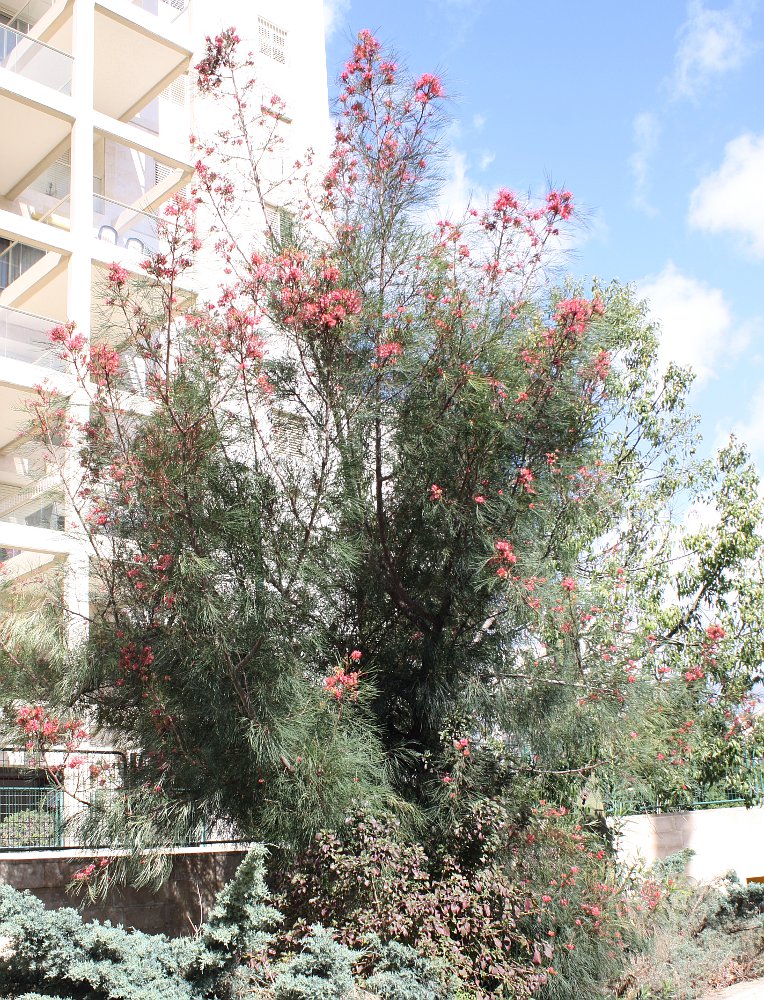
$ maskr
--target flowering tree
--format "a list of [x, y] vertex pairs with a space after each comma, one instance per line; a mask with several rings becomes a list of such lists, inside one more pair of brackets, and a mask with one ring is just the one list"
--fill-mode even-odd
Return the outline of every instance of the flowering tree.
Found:
[[[567, 190], [526, 202], [505, 189], [461, 218], [425, 223], [437, 176], [443, 86], [434, 75], [412, 80], [362, 32], [343, 74], [334, 147], [320, 186], [308, 155], [278, 195], [293, 212], [288, 232], [252, 226], [253, 213], [274, 197], [264, 164], [280, 138], [281, 106], [254, 107], [247, 61], [240, 63], [233, 31], [212, 40], [199, 70], [200, 89], [232, 110], [232, 125], [202, 149], [194, 193], [176, 199], [166, 216], [167, 251], [145, 262], [142, 282], [112, 266], [106, 293], [109, 327], [91, 346], [70, 326], [53, 334], [91, 403], [87, 421], [43, 389], [34, 416], [50, 458], [69, 468], [72, 449], [79, 449], [81, 476], [67, 479], [70, 502], [91, 542], [99, 586], [85, 643], [59, 662], [47, 691], [142, 753], [127, 792], [132, 807], [100, 818], [115, 830], [132, 824], [136, 843], [181, 835], [198, 821], [225, 817], [249, 835], [295, 845], [346, 817], [356, 801], [430, 820], [430, 831], [451, 831], [481, 803], [499, 801], [520, 826], [543, 799], [566, 811], [613, 795], [691, 798], [704, 785], [731, 780], [748, 796], [745, 762], [757, 744], [751, 691], [760, 674], [761, 554], [755, 486], [744, 451], [733, 442], [714, 466], [694, 461], [693, 417], [685, 410], [686, 371], [656, 372], [656, 332], [629, 290], [617, 284], [552, 288], [548, 270], [575, 209]], [[229, 278], [213, 303], [193, 303], [182, 289], [202, 245], [196, 226], [202, 212], [214, 220], [215, 250]], [[717, 509], [719, 522], [691, 536], [678, 530], [671, 511], [696, 496]], [[130, 396], [126, 357], [138, 357], [145, 367], [147, 407]], [[7, 629], [6, 655], [24, 661], [23, 636]]]

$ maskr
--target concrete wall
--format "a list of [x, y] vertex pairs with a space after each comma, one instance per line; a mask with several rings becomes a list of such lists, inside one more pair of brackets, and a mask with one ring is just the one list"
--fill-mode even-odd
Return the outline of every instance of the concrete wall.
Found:
[[697, 879], [709, 880], [734, 870], [742, 881], [764, 876], [764, 808], [729, 807], [688, 812], [633, 816], [613, 821], [618, 832], [619, 854], [627, 861], [642, 860], [648, 864], [686, 848], [692, 849], [695, 853], [688, 866], [688, 874]]
[[104, 901], [86, 905], [64, 889], [75, 871], [88, 863], [89, 856], [80, 851], [53, 851], [8, 852], [0, 854], [0, 881], [20, 890], [28, 889], [49, 908], [68, 906], [79, 909], [85, 919], [109, 920], [114, 923], [152, 933], [164, 933], [170, 936], [189, 934], [202, 922], [218, 891], [230, 880], [244, 856], [246, 850], [240, 845], [213, 845], [197, 848], [183, 848], [173, 851], [173, 866], [171, 876], [157, 892], [146, 889], [114, 889]]

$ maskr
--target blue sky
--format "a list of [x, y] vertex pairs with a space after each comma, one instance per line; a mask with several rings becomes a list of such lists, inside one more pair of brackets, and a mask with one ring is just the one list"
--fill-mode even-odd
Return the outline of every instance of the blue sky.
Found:
[[503, 186], [522, 192], [543, 193], [549, 182], [572, 190], [584, 225], [567, 266], [574, 274], [633, 282], [648, 298], [663, 327], [661, 357], [691, 364], [699, 374], [692, 396], [708, 449], [716, 448], [734, 430], [749, 443], [760, 469], [764, 471], [764, 0], [631, 0], [534, 0], [325, 0], [330, 81], [343, 65], [357, 30], [368, 27], [416, 73], [438, 71], [452, 97], [447, 198], [455, 206]]

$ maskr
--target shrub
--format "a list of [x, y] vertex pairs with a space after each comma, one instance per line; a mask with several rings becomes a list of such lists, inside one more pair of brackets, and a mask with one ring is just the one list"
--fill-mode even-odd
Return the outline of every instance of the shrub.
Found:
[[352, 965], [354, 956], [350, 949], [335, 941], [331, 933], [319, 925], [314, 925], [303, 943], [303, 950], [290, 961], [288, 965], [275, 979], [273, 994], [275, 1000], [343, 1000], [354, 990], [354, 979]]
[[444, 983], [435, 973], [433, 963], [420, 957], [413, 948], [393, 941], [384, 944], [377, 939], [372, 938], [369, 943], [372, 949], [378, 945], [378, 954], [373, 975], [367, 980], [366, 985], [381, 1000], [450, 1000], [454, 995], [455, 983]]
[[522, 817], [512, 817], [501, 802], [494, 799], [467, 806], [461, 815], [455, 813], [451, 828], [434, 836], [431, 850], [406, 838], [397, 821], [360, 812], [350, 817], [340, 832], [323, 832], [280, 880], [278, 901], [286, 916], [286, 928], [279, 939], [282, 947], [291, 947], [316, 919], [335, 928], [340, 942], [360, 949], [377, 935], [381, 941], [397, 941], [412, 947], [418, 954], [445, 964], [471, 996], [482, 998], [541, 996], [549, 999], [601, 997], [601, 982], [616, 974], [631, 940], [613, 860], [562, 810], [548, 809]]
[[643, 923], [644, 948], [631, 956], [630, 964], [614, 986], [615, 995], [631, 1000], [692, 1000], [715, 988], [724, 987], [738, 981], [764, 975], [764, 887], [758, 885], [742, 886], [733, 874], [709, 885], [697, 885], [683, 874], [686, 857], [674, 856], [653, 866], [642, 878], [642, 884], [657, 886], [663, 895], [662, 903], [653, 909], [631, 910], [633, 921]]
[[80, 914], [70, 908], [48, 911], [37, 897], [0, 885], [0, 936], [11, 940], [0, 956], [0, 995], [35, 1000], [193, 1000], [206, 997], [257, 1000], [336, 1000], [358, 994], [356, 986], [365, 982], [354, 966], [364, 973], [371, 971], [379, 1000], [451, 1000], [451, 993], [439, 984], [436, 969], [409, 949], [379, 943], [363, 955], [334, 940], [332, 932], [317, 925], [273, 966], [267, 954], [273, 929], [282, 917], [270, 903], [264, 879], [264, 849], [256, 846], [246, 858], [229, 885], [221, 891], [207, 921], [196, 938], [170, 939], [97, 922], [84, 923]]

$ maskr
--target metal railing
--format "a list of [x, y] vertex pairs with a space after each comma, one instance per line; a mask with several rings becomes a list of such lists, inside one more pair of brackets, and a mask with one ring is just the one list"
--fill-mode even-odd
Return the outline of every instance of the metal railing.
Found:
[[54, 787], [37, 787], [12, 786], [0, 788], [0, 850], [20, 850], [36, 848], [65, 847], [64, 792]]
[[[110, 812], [115, 810], [126, 817], [130, 814], [129, 799], [121, 788], [92, 789], [73, 794], [60, 787], [52, 785], [39, 787], [19, 786], [0, 787], [0, 852], [6, 851], [105, 848], [120, 849], [127, 845], [118, 841], [107, 843], [94, 843], [91, 834], [83, 836], [83, 828], [88, 826], [88, 810], [99, 809]], [[177, 842], [168, 846], [185, 847], [213, 843], [228, 843], [239, 839], [235, 833], [222, 829], [212, 829], [203, 823], [194, 824], [195, 835], [179, 838]]]
[[[140, 768], [139, 755], [107, 750], [81, 749], [73, 756], [61, 751], [49, 751], [43, 754], [14, 747], [0, 748], [0, 778], [8, 782], [5, 786], [0, 779], [0, 851], [75, 849], [120, 849], [129, 845], [115, 841], [94, 843], [93, 835], [99, 824], [98, 811], [130, 819], [132, 794], [127, 789], [133, 784], [140, 795], [139, 783], [135, 771]], [[162, 847], [190, 847], [203, 844], [239, 842], [241, 836], [227, 824], [215, 823], [210, 826], [189, 816], [188, 835]], [[105, 828], [111, 828], [111, 818]]]
[[10, 27], [5, 25], [0, 25], [0, 67], [4, 68], [65, 94], [70, 94], [72, 77], [73, 57], [40, 41]]
[[[59, 357], [50, 340], [50, 332], [56, 323], [38, 316], [8, 307], [0, 306], [0, 356], [37, 365], [43, 365], [54, 370], [63, 371], [67, 367]], [[0, 259], [0, 276], [2, 273], [2, 263]]]
[[140, 258], [152, 256], [159, 252], [161, 244], [160, 227], [160, 219], [152, 213], [142, 208], [125, 204], [98, 194], [93, 195], [93, 213], [94, 229], [99, 240], [124, 247]]
[[11, 243], [0, 252], [0, 292], [8, 286], [45, 255], [45, 251], [17, 241]]
[[764, 769], [762, 760], [755, 759], [750, 761], [748, 771], [752, 777], [753, 793], [746, 798], [741, 795], [725, 795], [722, 790], [701, 786], [681, 800], [663, 798], [659, 795], [649, 797], [632, 789], [614, 789], [607, 798], [607, 811], [609, 815], [621, 817], [630, 815], [672, 813], [740, 806], [749, 804], [764, 805]]

